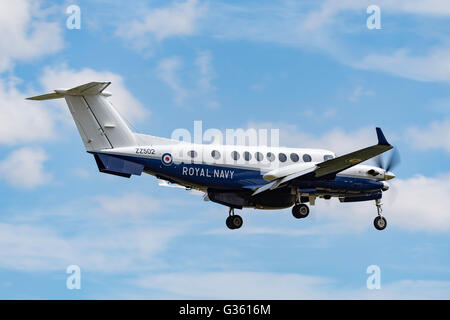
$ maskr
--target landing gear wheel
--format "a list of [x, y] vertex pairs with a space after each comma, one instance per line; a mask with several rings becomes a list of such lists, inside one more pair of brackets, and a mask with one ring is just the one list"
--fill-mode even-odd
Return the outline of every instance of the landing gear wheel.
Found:
[[377, 216], [374, 220], [374, 225], [377, 230], [384, 230], [386, 228], [387, 224], [387, 222], [385, 218], [381, 216]]
[[292, 209], [292, 214], [295, 218], [299, 219], [302, 218], [306, 218], [309, 214], [309, 207], [305, 204], [296, 204]]
[[243, 224], [243, 220], [241, 216], [237, 215], [230, 215], [226, 220], [226, 224], [229, 229], [239, 229]]
[[226, 222], [226, 226], [230, 229], [234, 229], [234, 227], [233, 227], [231, 219], [233, 218], [233, 216], [229, 216], [228, 218], [227, 216]]

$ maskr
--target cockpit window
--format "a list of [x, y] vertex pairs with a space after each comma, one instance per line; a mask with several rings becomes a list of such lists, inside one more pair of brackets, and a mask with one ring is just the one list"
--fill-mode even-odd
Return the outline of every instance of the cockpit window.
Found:
[[324, 161], [330, 160], [334, 158], [333, 155], [324, 155]]

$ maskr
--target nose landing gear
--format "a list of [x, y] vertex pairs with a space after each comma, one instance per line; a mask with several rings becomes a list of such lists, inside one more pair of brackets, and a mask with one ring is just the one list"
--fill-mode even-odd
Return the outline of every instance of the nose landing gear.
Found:
[[226, 220], [226, 224], [228, 228], [232, 230], [235, 229], [239, 229], [243, 224], [243, 220], [241, 216], [237, 215], [234, 214], [234, 208], [230, 208], [229, 211], [229, 215]]
[[385, 229], [387, 225], [387, 221], [386, 220], [382, 215], [382, 207], [381, 199], [377, 199], [376, 201], [375, 199], [378, 215], [374, 220], [374, 225], [377, 230], [383, 230]]

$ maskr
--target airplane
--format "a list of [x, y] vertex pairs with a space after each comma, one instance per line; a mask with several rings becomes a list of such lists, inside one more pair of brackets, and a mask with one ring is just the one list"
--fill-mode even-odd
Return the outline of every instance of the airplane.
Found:
[[161, 185], [174, 186], [202, 192], [204, 199], [229, 207], [226, 227], [232, 230], [239, 229], [243, 224], [243, 218], [235, 213], [235, 209], [251, 208], [260, 209], [282, 209], [292, 207], [292, 215], [298, 219], [306, 218], [310, 211], [307, 202], [313, 207], [317, 198], [328, 200], [336, 196], [342, 203], [375, 200], [377, 215], [374, 220], [374, 225], [377, 230], [385, 230], [388, 221], [382, 214], [382, 194], [390, 188], [387, 181], [396, 178], [390, 170], [397, 161], [394, 156], [384, 169], [380, 159], [376, 157], [378, 166], [372, 166], [359, 164], [394, 148], [388, 142], [380, 128], [375, 128], [379, 143], [338, 157], [330, 150], [280, 147], [210, 144], [199, 144], [165, 138], [133, 132], [107, 98], [112, 95], [105, 90], [112, 82], [90, 82], [70, 89], [56, 89], [52, 93], [26, 98], [32, 100], [65, 99], [87, 152], [93, 155], [100, 172], [128, 178], [133, 175], [150, 174], [162, 181]]

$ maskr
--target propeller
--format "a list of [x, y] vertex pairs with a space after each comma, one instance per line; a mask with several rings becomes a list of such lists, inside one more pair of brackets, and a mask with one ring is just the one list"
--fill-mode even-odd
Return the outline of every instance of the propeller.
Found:
[[391, 151], [391, 155], [387, 162], [386, 166], [381, 155], [375, 158], [375, 162], [378, 167], [385, 170], [385, 171], [389, 171], [400, 164], [401, 160], [400, 155], [397, 149], [394, 149], [392, 153]]
[[[374, 159], [376, 164], [379, 168], [383, 169], [387, 172], [388, 172], [399, 165], [401, 161], [401, 158], [398, 149], [395, 148], [391, 153], [389, 158], [386, 164], [385, 164], [383, 159], [381, 155], [377, 157]], [[396, 188], [394, 183], [390, 183], [390, 188], [389, 204], [393, 204], [397, 196], [398, 192], [397, 188]]]

